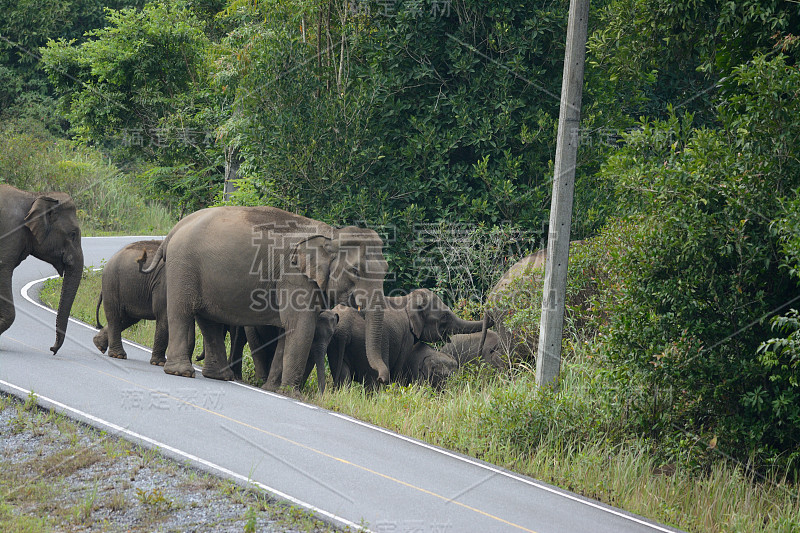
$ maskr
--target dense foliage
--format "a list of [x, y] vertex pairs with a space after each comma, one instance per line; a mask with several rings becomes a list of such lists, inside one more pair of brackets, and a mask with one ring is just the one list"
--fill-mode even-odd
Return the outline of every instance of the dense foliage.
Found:
[[[184, 213], [222, 200], [219, 194], [226, 170], [238, 170], [240, 190], [228, 203], [275, 205], [333, 223], [368, 224], [383, 231], [394, 277], [386, 289], [436, 286], [464, 312], [479, 314], [477, 301], [513, 258], [543, 244], [546, 237], [568, 1], [398, 0], [394, 2], [298, 0], [168, 0], [148, 4], [58, 0], [42, 8], [33, 0], [10, 4], [0, 34], [0, 104], [20, 109], [36, 99], [42, 115], [62, 117], [74, 140], [94, 146], [134, 173], [152, 196], [171, 202]], [[575, 275], [579, 285], [590, 284], [594, 298], [580, 311], [594, 314], [595, 347], [613, 402], [619, 402], [630, 429], [663, 442], [665, 461], [706, 439], [729, 455], [794, 468], [800, 435], [798, 306], [800, 147], [800, 76], [797, 65], [800, 4], [782, 1], [608, 0], [593, 2], [581, 128], [573, 238], [590, 238]], [[513, 314], [515, 328], [535, 329], [538, 313], [529, 306]], [[50, 86], [25, 48], [41, 54]], [[50, 99], [58, 96], [60, 116]]]
[[617, 283], [616, 298], [610, 307], [605, 352], [614, 368], [645, 389], [634, 402], [642, 428], [659, 435], [677, 425], [717, 435], [727, 449], [766, 453], [795, 450], [800, 434], [796, 390], [785, 387], [786, 378], [779, 367], [758, 360], [757, 349], [770, 335], [766, 319], [798, 300], [798, 283], [781, 265], [787, 258], [782, 252], [774, 221], [786, 216], [796, 219], [797, 211], [787, 213], [786, 204], [800, 185], [800, 71], [780, 55], [770, 59], [760, 56], [734, 71], [732, 89], [718, 104], [719, 128], [692, 128], [692, 114], [641, 123], [641, 129], [625, 137], [625, 146], [609, 159], [601, 175], [614, 183], [625, 217], [606, 230], [624, 235], [608, 267]]

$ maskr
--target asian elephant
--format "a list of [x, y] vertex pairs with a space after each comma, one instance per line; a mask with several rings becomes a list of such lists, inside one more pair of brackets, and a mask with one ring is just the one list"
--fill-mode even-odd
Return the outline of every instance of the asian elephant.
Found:
[[480, 347], [482, 337], [482, 333], [477, 333], [453, 335], [448, 343], [441, 347], [439, 351], [452, 357], [457, 361], [459, 368], [467, 364], [475, 362], [481, 362], [489, 365], [499, 370], [505, 369], [506, 365], [499, 353], [500, 337], [495, 331], [487, 329], [484, 343], [482, 351]]
[[[418, 342], [432, 342], [447, 341], [453, 334], [481, 332], [482, 321], [469, 321], [458, 318], [437, 295], [427, 289], [417, 289], [404, 296], [385, 298], [386, 306], [384, 325], [385, 363], [393, 375], [402, 373], [414, 346]], [[328, 349], [328, 357], [335, 386], [355, 380], [374, 387], [375, 376], [367, 360], [365, 352], [365, 321], [355, 309], [336, 307], [336, 311], [341, 319]]]
[[56, 355], [64, 341], [70, 311], [81, 280], [84, 262], [81, 244], [81, 234], [75, 204], [68, 194], [56, 192], [39, 194], [26, 192], [7, 185], [0, 185], [0, 267], [0, 335], [10, 327], [15, 318], [12, 289], [12, 275], [15, 268], [30, 255], [51, 264], [64, 279], [56, 319], [56, 341], [50, 349]]
[[[413, 382], [426, 382], [436, 388], [441, 388], [449, 377], [458, 370], [459, 364], [453, 357], [441, 351], [437, 351], [424, 342], [418, 342], [412, 348], [403, 366], [401, 382], [405, 384]], [[480, 332], [475, 334], [480, 336]]]
[[[282, 379], [284, 340], [283, 330], [269, 326], [245, 328], [256, 372], [256, 377], [265, 381], [263, 388], [270, 390], [275, 390], [280, 387]], [[339, 315], [333, 310], [324, 310], [318, 315], [312, 343], [300, 387], [304, 384], [315, 367], [317, 371], [317, 380], [320, 394], [324, 393], [326, 380], [325, 375], [325, 354], [339, 322]]]
[[325, 309], [340, 304], [363, 307], [366, 314], [366, 355], [380, 382], [389, 382], [390, 373], [381, 353], [384, 316], [383, 280], [388, 266], [382, 254], [383, 243], [375, 231], [356, 227], [335, 228], [326, 224], [272, 207], [224, 206], [200, 210], [179, 221], [160, 246], [146, 272], [154, 270], [160, 261], [165, 262], [167, 285], [167, 312], [170, 343], [165, 368], [166, 373], [189, 377], [195, 375], [190, 360], [194, 337], [194, 320], [199, 325], [206, 343], [206, 363], [202, 372], [205, 377], [229, 380], [234, 377], [224, 354], [224, 324], [239, 326], [271, 326], [285, 329], [281, 386], [295, 389], [300, 386], [313, 340], [318, 315]]
[[[488, 322], [493, 321], [498, 338], [498, 349], [503, 353], [525, 360], [530, 360], [536, 355], [538, 340], [538, 335], [530, 335], [523, 337], [514, 334], [504, 321], [505, 316], [516, 308], [514, 301], [516, 295], [520, 289], [520, 282], [535, 277], [543, 278], [546, 255], [546, 248], [525, 257], [513, 265], [498, 281], [489, 292], [486, 299], [486, 310], [484, 314], [484, 320], [487, 324], [483, 331], [489, 332]], [[479, 353], [483, 353], [482, 342], [478, 346]]]
[[[504, 321], [505, 317], [519, 309], [520, 305], [529, 306], [534, 297], [542, 295], [531, 294], [532, 289], [541, 292], [541, 285], [544, 278], [547, 252], [546, 248], [525, 257], [513, 265], [499, 280], [489, 292], [486, 299], [486, 311], [483, 318], [487, 322], [494, 322], [494, 327], [499, 337], [498, 351], [509, 356], [513, 359], [530, 360], [534, 359], [538, 349], [538, 327], [534, 333], [520, 334], [507, 326]], [[574, 294], [568, 295], [568, 306], [582, 305], [590, 295], [590, 291], [585, 288]], [[569, 242], [571, 250], [584, 245], [585, 241], [578, 240]], [[582, 327], [582, 323], [577, 323], [578, 328]]]
[[[147, 257], [155, 254], [162, 241], [150, 240], [135, 242], [126, 246], [112, 256], [103, 269], [100, 293], [96, 311], [97, 326], [100, 330], [93, 339], [95, 346], [103, 353], [115, 358], [126, 359], [127, 355], [122, 344], [121, 332], [142, 320], [156, 320], [156, 327], [150, 364], [163, 366], [166, 361], [165, 356], [168, 340], [166, 297], [166, 282], [164, 278], [164, 263], [159, 263], [152, 272], [143, 275], [139, 271], [139, 265], [147, 261]], [[102, 303], [108, 324], [104, 328], [100, 323], [99, 312]]]

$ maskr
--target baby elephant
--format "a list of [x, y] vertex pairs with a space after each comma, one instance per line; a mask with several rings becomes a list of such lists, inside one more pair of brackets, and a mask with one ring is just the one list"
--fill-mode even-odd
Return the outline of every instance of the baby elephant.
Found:
[[[168, 342], [168, 334], [166, 304], [166, 281], [164, 275], [164, 262], [160, 263], [154, 271], [148, 274], [139, 273], [139, 264], [147, 261], [148, 255], [154, 255], [162, 241], [151, 240], [132, 243], [113, 255], [103, 270], [101, 290], [96, 311], [97, 326], [101, 331], [94, 337], [93, 342], [101, 352], [115, 358], [126, 359], [127, 355], [123, 347], [121, 337], [122, 331], [142, 320], [156, 320], [156, 330], [150, 364], [162, 366], [166, 363], [165, 353]], [[100, 324], [99, 310], [102, 303], [108, 323], [105, 328]]]
[[[245, 327], [248, 343], [250, 347], [255, 369], [256, 377], [265, 381], [263, 388], [274, 391], [279, 389], [282, 377], [284, 360], [283, 356], [285, 335], [282, 328], [270, 326]], [[305, 384], [312, 371], [316, 366], [318, 387], [320, 394], [324, 393], [326, 380], [324, 359], [329, 344], [336, 330], [339, 320], [339, 314], [331, 310], [324, 310], [318, 315], [311, 347], [301, 383]]]
[[427, 382], [437, 389], [442, 388], [448, 378], [457, 371], [459, 364], [452, 356], [436, 350], [423, 342], [418, 342], [413, 347], [404, 365], [401, 382], [405, 384], [415, 382]]
[[479, 353], [481, 337], [481, 333], [461, 334], [453, 335], [448, 343], [443, 346], [440, 351], [454, 358], [458, 363], [459, 368], [469, 363], [483, 362], [499, 370], [506, 368], [506, 364], [498, 353], [498, 349], [500, 342], [500, 338], [498, 334], [491, 330], [486, 330], [486, 338], [483, 349], [483, 353]]

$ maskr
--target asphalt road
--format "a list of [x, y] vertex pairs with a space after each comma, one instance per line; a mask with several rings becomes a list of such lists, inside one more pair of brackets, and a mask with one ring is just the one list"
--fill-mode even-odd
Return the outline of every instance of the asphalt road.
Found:
[[[148, 363], [150, 355], [146, 349], [127, 344], [128, 360], [116, 360], [100, 354], [91, 342], [95, 329], [72, 320], [65, 343], [56, 357], [48, 351], [54, 340], [55, 314], [38, 304], [39, 280], [56, 274], [49, 265], [30, 257], [14, 272], [14, 290], [17, 315], [15, 324], [0, 338], [0, 390], [24, 397], [34, 390], [41, 404], [76, 418], [220, 475], [255, 484], [275, 495], [316, 511], [321, 517], [352, 527], [363, 527], [376, 532], [499, 532], [503, 531], [620, 533], [676, 531], [642, 518], [467, 457], [441, 449], [341, 415], [237, 383], [204, 379], [199, 371], [194, 379], [171, 376]], [[86, 265], [97, 265], [137, 237], [83, 238]]]

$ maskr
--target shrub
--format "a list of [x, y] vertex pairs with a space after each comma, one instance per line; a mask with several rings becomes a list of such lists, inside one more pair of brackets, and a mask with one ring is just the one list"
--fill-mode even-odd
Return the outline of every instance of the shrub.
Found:
[[756, 354], [759, 344], [771, 336], [763, 320], [781, 308], [798, 286], [780, 266], [782, 259], [772, 222], [785, 215], [785, 198], [800, 184], [800, 166], [794, 154], [800, 152], [800, 71], [778, 56], [770, 60], [760, 57], [737, 70], [730, 84], [738, 89], [719, 104], [720, 128], [692, 128], [692, 115], [642, 123], [641, 128], [625, 137], [625, 146], [603, 166], [603, 176], [614, 184], [625, 216], [604, 231], [618, 241], [609, 249], [608, 274], [616, 296], [605, 301], [608, 326], [600, 332], [605, 336], [604, 355], [618, 374], [621, 389], [629, 388], [639, 426], [655, 436], [680, 430], [709, 439], [717, 435], [720, 449], [743, 459], [755, 453], [762, 461], [794, 448], [795, 423], [785, 411], [761, 409], [761, 402], [777, 402], [782, 392]]

